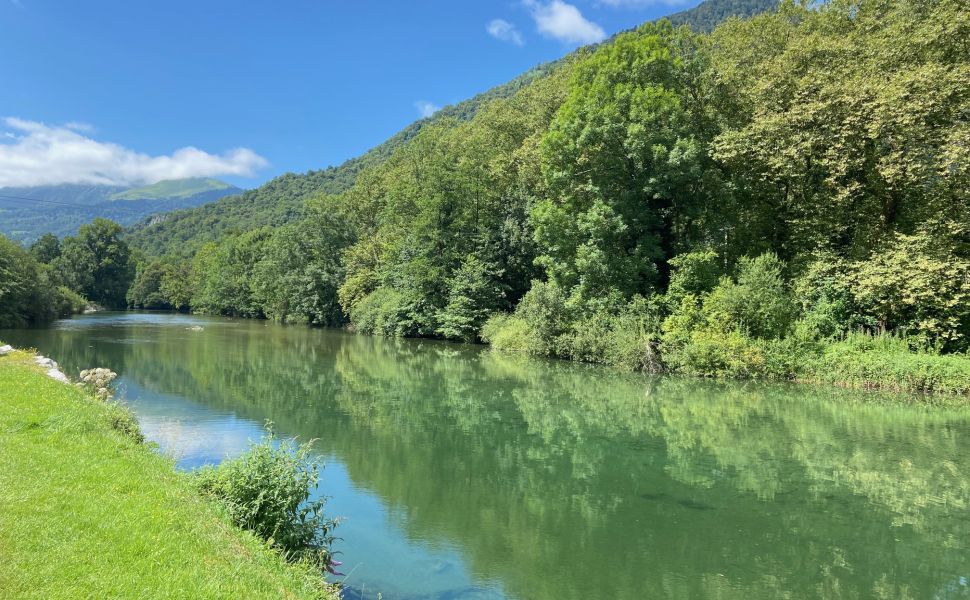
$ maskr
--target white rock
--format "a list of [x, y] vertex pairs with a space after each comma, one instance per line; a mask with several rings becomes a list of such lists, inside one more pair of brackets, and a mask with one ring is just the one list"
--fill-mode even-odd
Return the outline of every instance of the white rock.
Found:
[[55, 369], [58, 367], [57, 363], [52, 359], [41, 356], [37, 356], [35, 359], [36, 364], [40, 366]]
[[13, 351], [13, 347], [9, 345], [2, 345], [4, 346], [0, 346], [0, 356], [3, 356]]
[[60, 382], [69, 384], [70, 381], [65, 374], [56, 368], [51, 368], [47, 371], [47, 375], [53, 379]]

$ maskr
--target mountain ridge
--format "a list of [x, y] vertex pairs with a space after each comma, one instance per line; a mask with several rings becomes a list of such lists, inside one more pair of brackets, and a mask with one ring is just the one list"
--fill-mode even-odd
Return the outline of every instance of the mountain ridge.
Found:
[[226, 196], [241, 193], [242, 189], [214, 178], [187, 178], [176, 180], [166, 180], [143, 186], [129, 186], [86, 184], [61, 184], [42, 186], [0, 188], [0, 233], [20, 243], [28, 243], [49, 232], [61, 237], [75, 233], [79, 226], [98, 217], [108, 218], [126, 226], [131, 225], [156, 213], [199, 206]]

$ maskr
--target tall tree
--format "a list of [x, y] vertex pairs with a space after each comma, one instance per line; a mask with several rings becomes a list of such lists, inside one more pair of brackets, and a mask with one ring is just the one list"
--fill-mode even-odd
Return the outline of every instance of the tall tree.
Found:
[[91, 223], [81, 226], [77, 235], [64, 239], [61, 256], [53, 262], [54, 269], [64, 280], [69, 287], [81, 293], [91, 301], [112, 308], [123, 308], [126, 304], [126, 294], [135, 274], [135, 267], [128, 245], [121, 239], [122, 229], [119, 225], [106, 219], [98, 218]]

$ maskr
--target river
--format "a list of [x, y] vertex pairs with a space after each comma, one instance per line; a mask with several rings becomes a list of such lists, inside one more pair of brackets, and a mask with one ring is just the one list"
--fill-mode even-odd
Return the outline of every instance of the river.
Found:
[[82, 368], [104, 366], [119, 372], [118, 393], [134, 409], [145, 435], [186, 470], [237, 455], [272, 421], [280, 436], [314, 440], [329, 515], [343, 518], [337, 532], [348, 598], [429, 599], [852, 598], [970, 598], [970, 410], [955, 403], [933, 406], [907, 399], [809, 386], [756, 384], [628, 375], [603, 368], [499, 354], [477, 346], [356, 336], [341, 331], [281, 326], [266, 322], [152, 313], [102, 313], [60, 321], [45, 329], [0, 331], [0, 339], [53, 356], [72, 377]]

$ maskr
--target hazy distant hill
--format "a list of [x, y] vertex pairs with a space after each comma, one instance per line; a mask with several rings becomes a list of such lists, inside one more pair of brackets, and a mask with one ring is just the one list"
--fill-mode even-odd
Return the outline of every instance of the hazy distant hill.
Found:
[[[336, 194], [350, 188], [361, 171], [384, 161], [399, 147], [412, 138], [426, 125], [449, 118], [464, 121], [471, 119], [481, 106], [493, 99], [509, 97], [524, 87], [552, 72], [568, 57], [537, 66], [512, 80], [462, 102], [445, 107], [431, 117], [416, 121], [373, 149], [340, 165], [301, 174], [287, 173], [239, 196], [230, 196], [198, 208], [177, 211], [143, 220], [129, 229], [129, 242], [150, 254], [159, 255], [169, 253], [191, 255], [203, 243], [216, 240], [233, 231], [245, 231], [264, 226], [276, 226], [290, 221], [300, 215], [306, 199], [321, 193]], [[698, 31], [709, 31], [718, 23], [732, 16], [746, 17], [773, 9], [779, 0], [707, 0], [693, 8], [668, 16], [675, 25], [687, 25]]]
[[155, 213], [199, 206], [226, 196], [243, 192], [239, 188], [218, 180], [209, 178], [192, 178], [188, 179], [162, 181], [151, 185], [136, 187], [67, 184], [47, 186], [0, 188], [0, 232], [10, 238], [27, 244], [48, 231], [60, 236], [73, 234], [80, 225], [98, 217], [106, 217], [124, 225], [131, 225]]

